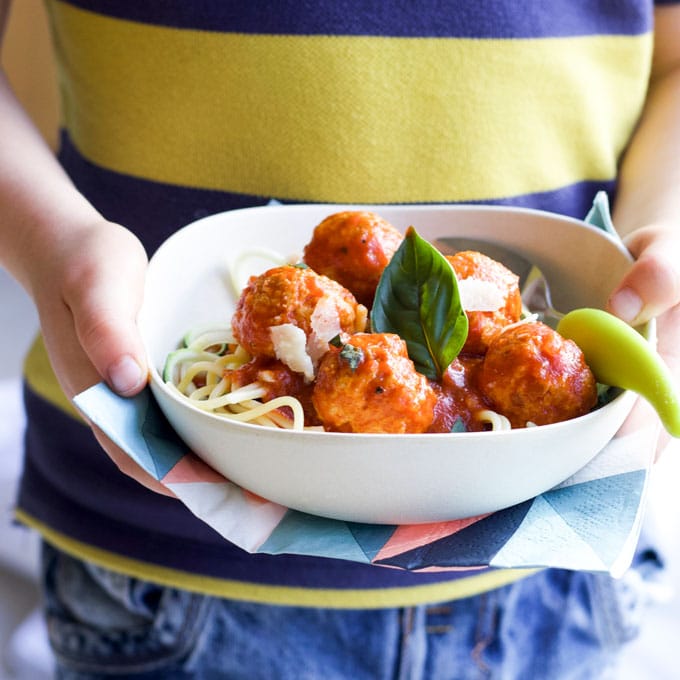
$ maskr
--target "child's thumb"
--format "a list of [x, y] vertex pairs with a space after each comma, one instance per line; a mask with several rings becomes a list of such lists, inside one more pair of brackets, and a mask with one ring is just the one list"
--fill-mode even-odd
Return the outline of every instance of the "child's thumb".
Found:
[[100, 376], [118, 393], [124, 396], [130, 396], [140, 391], [147, 382], [148, 372], [144, 349], [136, 320], [142, 302], [146, 267], [145, 254], [126, 251], [126, 257], [113, 258], [99, 267], [94, 275], [83, 281], [78, 293], [67, 300], [72, 316], [79, 343]]
[[80, 307], [72, 310], [76, 330], [81, 346], [99, 374], [116, 392], [124, 396], [130, 396], [140, 391], [147, 382], [147, 370], [144, 351], [135, 320], [137, 309], [135, 305], [130, 303], [133, 294], [127, 299], [118, 290], [113, 299], [109, 299], [106, 306], [94, 306], [87, 302]]
[[673, 255], [674, 240], [662, 237], [651, 238], [651, 231], [633, 235], [627, 245], [637, 259], [610, 297], [608, 306], [610, 311], [632, 325], [637, 325], [663, 313], [680, 302], [680, 261]]

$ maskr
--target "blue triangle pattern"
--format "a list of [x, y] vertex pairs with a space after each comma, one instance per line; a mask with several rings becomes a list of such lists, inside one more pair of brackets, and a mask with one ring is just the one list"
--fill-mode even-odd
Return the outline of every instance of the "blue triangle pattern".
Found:
[[74, 398], [74, 403], [119, 446], [150, 474], [157, 479], [162, 479], [167, 473], [188, 451], [160, 410], [148, 387], [134, 397], [123, 398], [116, 394], [104, 383], [98, 383]]
[[366, 563], [370, 562], [369, 558], [364, 552], [346, 523], [341, 521], [319, 517], [296, 511], [290, 510], [284, 516], [268, 538], [259, 548], [258, 552], [273, 554], [291, 553], [351, 560]]
[[550, 491], [542, 496], [583, 541], [587, 543], [606, 564], [611, 563], [620, 553], [620, 536], [629, 534], [635, 522], [643, 491], [646, 474], [644, 470], [637, 470], [594, 480]]
[[144, 413], [140, 429], [149, 457], [153, 462], [155, 470], [152, 474], [158, 479], [162, 479], [179, 461], [189, 450], [172, 428], [147, 388], [136, 397], [145, 402], [139, 412]]
[[357, 543], [371, 562], [387, 542], [398, 527], [395, 525], [374, 525], [348, 522], [347, 527], [354, 537]]

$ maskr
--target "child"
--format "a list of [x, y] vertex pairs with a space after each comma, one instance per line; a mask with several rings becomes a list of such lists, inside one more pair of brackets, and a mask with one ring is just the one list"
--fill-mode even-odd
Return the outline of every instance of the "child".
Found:
[[[471, 2], [267, 3], [174, 2], [156, 3], [48, 0], [64, 103], [64, 126], [58, 160], [44, 146], [2, 80], [0, 109], [0, 260], [36, 301], [43, 333], [26, 362], [27, 452], [17, 517], [43, 534], [48, 625], [62, 678], [155, 677], [341, 678], [420, 677], [589, 678], [601, 675], [636, 629], [624, 604], [626, 584], [601, 575], [550, 570], [529, 576], [510, 571], [414, 574], [335, 560], [246, 554], [215, 535], [175, 500], [143, 488], [163, 491], [107, 439], [78, 420], [68, 398], [103, 378], [124, 397], [142, 390], [148, 372], [134, 319], [140, 306], [147, 257], [172, 231], [205, 214], [277, 200], [364, 203], [484, 201], [529, 206], [583, 218], [601, 188], [616, 196], [614, 219], [637, 261], [610, 296], [610, 310], [632, 324], [658, 316], [659, 348], [677, 375], [680, 328], [680, 9], [677, 3], [625, 0], [609, 11], [607, 3], [553, 3]], [[647, 551], [636, 567], [652, 569], [655, 555]]]

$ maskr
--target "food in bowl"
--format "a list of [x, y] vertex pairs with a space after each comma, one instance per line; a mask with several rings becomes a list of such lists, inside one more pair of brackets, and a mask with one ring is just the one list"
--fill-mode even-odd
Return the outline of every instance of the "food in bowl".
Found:
[[[398, 434], [468, 432], [545, 425], [584, 415], [598, 404], [598, 386], [578, 347], [551, 328], [523, 314], [518, 276], [490, 257], [471, 250], [444, 257], [410, 226], [405, 236], [376, 212], [349, 210], [328, 215], [314, 228], [311, 240], [304, 245], [304, 261], [272, 267], [249, 280], [239, 295], [229, 332], [199, 334], [167, 357], [163, 378], [199, 408], [227, 417], [282, 428], [318, 428], [332, 432]], [[363, 299], [372, 310], [368, 328], [366, 308], [357, 298]]]
[[[240, 291], [248, 281], [241, 271], [255, 274], [300, 257], [300, 247], [309, 240], [311, 225], [320, 223], [328, 214], [354, 208], [375, 210], [404, 233], [409, 225], [417, 225], [419, 234], [430, 243], [451, 237], [473, 237], [511, 248], [540, 267], [550, 281], [555, 306], [565, 312], [582, 307], [604, 308], [609, 292], [630, 268], [631, 258], [619, 240], [581, 221], [540, 211], [496, 206], [331, 206], [324, 204], [270, 206], [225, 212], [200, 219], [173, 234], [150, 259], [139, 324], [151, 368], [150, 388], [159, 406], [185, 445], [208, 465], [242, 488], [287, 507], [325, 517], [368, 523], [401, 524], [443, 521], [490, 512], [527, 500], [551, 488], [582, 468], [611, 440], [630, 411], [636, 395], [625, 391], [615, 394], [605, 405], [580, 417], [544, 426], [482, 432], [390, 434], [327, 432], [318, 428], [297, 430], [258, 426], [199, 409], [163, 380], [163, 364], [188, 329], [197, 329], [193, 335], [217, 323], [228, 330]], [[452, 380], [466, 379], [456, 364], [465, 358], [461, 354], [448, 370]], [[238, 255], [248, 252], [247, 261]]]

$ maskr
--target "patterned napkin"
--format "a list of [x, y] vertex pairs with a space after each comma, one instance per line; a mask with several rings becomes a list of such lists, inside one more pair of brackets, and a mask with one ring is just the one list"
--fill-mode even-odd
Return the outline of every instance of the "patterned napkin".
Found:
[[75, 397], [76, 406], [142, 467], [168, 488], [195, 514], [231, 542], [251, 553], [294, 554], [332, 557], [413, 570], [432, 568], [446, 569], [485, 566], [512, 568], [557, 567], [622, 574], [630, 564], [638, 538], [653, 453], [650, 432], [642, 431], [613, 439], [587, 466], [555, 488], [531, 500], [491, 514], [455, 521], [413, 525], [370, 525], [323, 518], [292, 510], [258, 497], [227, 480], [186, 449], [161, 412], [148, 388], [132, 399], [122, 399], [101, 382]]

